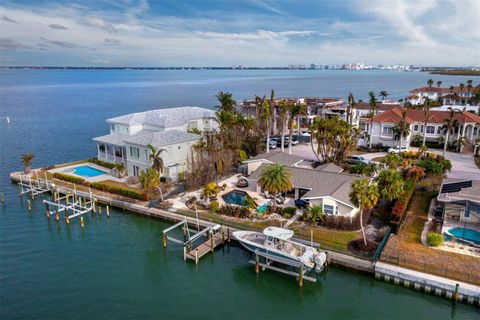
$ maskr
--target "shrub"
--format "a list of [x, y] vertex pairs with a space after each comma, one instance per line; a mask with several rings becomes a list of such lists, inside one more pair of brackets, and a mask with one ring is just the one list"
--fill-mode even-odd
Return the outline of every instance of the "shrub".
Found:
[[403, 171], [404, 179], [416, 181], [416, 182], [424, 178], [425, 174], [425, 168], [419, 166], [413, 165], [415, 166], [408, 167]]
[[430, 174], [439, 175], [443, 174], [444, 172], [444, 167], [441, 163], [437, 162], [434, 160], [427, 159], [423, 159], [417, 162], [418, 167], [419, 166], [425, 168], [425, 172]]
[[59, 173], [58, 172], [53, 174], [53, 177], [64, 181], [77, 184], [81, 184], [85, 183], [85, 179], [78, 177], [72, 176], [67, 174]]
[[377, 168], [375, 164], [373, 163], [368, 164], [360, 163], [358, 164], [356, 164], [349, 167], [349, 173], [352, 174], [358, 174], [368, 176], [372, 176], [377, 170]]
[[400, 156], [405, 159], [418, 159], [420, 155], [420, 152], [416, 151], [404, 151], [406, 152], [402, 152]]
[[[319, 222], [320, 225], [330, 229], [347, 230], [358, 230], [360, 227], [360, 215], [357, 215], [353, 218], [348, 217], [344, 216], [326, 215], [325, 215], [324, 219]], [[369, 215], [365, 215], [366, 218]]]
[[247, 218], [250, 214], [250, 210], [248, 207], [232, 205], [224, 205], [219, 209], [218, 213], [224, 215], [233, 217], [238, 218]]
[[395, 203], [392, 209], [392, 215], [391, 220], [390, 222], [394, 224], [399, 224], [401, 221], [406, 211], [408, 204], [410, 201], [411, 197], [412, 197], [415, 186], [415, 181], [411, 180], [406, 180], [404, 184], [404, 190], [401, 197], [398, 198]]
[[219, 202], [217, 201], [214, 201], [210, 202], [210, 210], [214, 213], [218, 211], [219, 209]]
[[106, 168], [112, 169], [115, 168], [116, 164], [111, 163], [100, 160], [96, 158], [91, 158], [87, 161], [90, 162]]
[[143, 200], [143, 201], [147, 200], [147, 195], [143, 193], [139, 192], [135, 190], [119, 187], [110, 185], [100, 182], [92, 182], [94, 183], [89, 183], [89, 186], [95, 189], [108, 192], [139, 200]]
[[282, 217], [287, 218], [287, 219], [292, 217], [296, 212], [296, 207], [285, 207], [281, 209], [281, 213]]
[[443, 244], [444, 239], [442, 234], [433, 232], [429, 232], [427, 235], [427, 243], [428, 245], [433, 247], [437, 247]]
[[422, 135], [421, 135], [418, 134], [414, 135], [411, 142], [411, 146], [418, 147], [420, 147], [421, 146], [423, 142], [423, 138]]

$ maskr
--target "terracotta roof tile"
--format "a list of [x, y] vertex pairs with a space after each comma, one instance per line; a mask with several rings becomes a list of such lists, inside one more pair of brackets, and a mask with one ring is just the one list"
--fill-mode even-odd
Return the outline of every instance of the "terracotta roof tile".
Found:
[[[402, 118], [402, 114], [403, 108], [394, 108], [394, 109], [387, 111], [377, 115], [373, 118], [373, 122], [383, 122], [398, 123]], [[406, 109], [407, 111], [406, 117], [407, 123], [420, 122], [424, 122], [425, 116], [423, 110], [417, 109]], [[474, 122], [480, 124], [480, 116], [466, 111], [456, 114], [455, 119], [461, 123], [470, 122]], [[431, 123], [442, 123], [449, 115], [449, 111], [441, 111], [431, 110], [428, 122]]]

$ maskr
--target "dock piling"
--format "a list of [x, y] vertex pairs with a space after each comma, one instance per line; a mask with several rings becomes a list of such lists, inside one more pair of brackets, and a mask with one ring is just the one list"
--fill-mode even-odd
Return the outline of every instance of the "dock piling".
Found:
[[31, 211], [31, 200], [29, 199], [27, 199], [27, 202], [28, 210]]
[[5, 195], [3, 191], [2, 191], [1, 196], [1, 200], [3, 206], [5, 203]]
[[82, 215], [80, 218], [80, 223], [82, 230], [84, 227], [84, 220]]
[[56, 221], [59, 221], [59, 212], [57, 208], [55, 216]]
[[213, 237], [214, 238], [212, 233], [211, 231], [209, 232], [210, 242], [211, 251], [213, 254], [214, 250], [214, 241]]
[[185, 245], [183, 248], [183, 255], [184, 253], [183, 258], [184, 256], [184, 261], [186, 261], [187, 257], [187, 248]]
[[197, 266], [198, 264], [198, 249], [195, 249], [195, 262]]
[[455, 290], [453, 296], [453, 298], [452, 303], [455, 304], [456, 304], [456, 303], [458, 299], [459, 283], [456, 283]]
[[106, 207], [107, 217], [111, 216], [110, 215], [109, 210], [109, 206], [107, 205]]
[[163, 246], [165, 250], [167, 246], [167, 236], [165, 232], [163, 234]]
[[255, 253], [255, 271], [258, 276], [260, 270], [259, 265], [259, 257], [258, 250], [256, 250]]
[[69, 224], [69, 219], [68, 210], [66, 207], [65, 214], [65, 218], [66, 224]]
[[303, 287], [303, 281], [304, 269], [303, 262], [300, 267], [299, 279], [298, 281], [299, 287]]

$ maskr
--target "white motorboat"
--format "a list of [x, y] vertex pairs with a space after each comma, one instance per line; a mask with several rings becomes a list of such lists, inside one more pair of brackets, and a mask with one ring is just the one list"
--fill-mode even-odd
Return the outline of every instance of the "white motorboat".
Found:
[[305, 268], [309, 270], [313, 268], [319, 272], [323, 270], [326, 260], [326, 254], [317, 250], [313, 247], [291, 240], [294, 234], [292, 230], [276, 227], [267, 227], [262, 233], [251, 231], [236, 231], [232, 233], [233, 237], [243, 245], [247, 250], [261, 254], [265, 254], [273, 258], [278, 257], [280, 262], [283, 261], [289, 262], [293, 265], [303, 264]]

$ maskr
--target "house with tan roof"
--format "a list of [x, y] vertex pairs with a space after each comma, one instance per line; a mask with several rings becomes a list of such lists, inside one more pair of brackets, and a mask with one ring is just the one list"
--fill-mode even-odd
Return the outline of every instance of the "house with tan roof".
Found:
[[[436, 141], [440, 138], [445, 138], [445, 133], [442, 127], [444, 120], [449, 117], [449, 111], [437, 111], [432, 109], [425, 128], [425, 115], [423, 110], [398, 108], [395, 108], [377, 115], [373, 118], [372, 137], [372, 144], [381, 144], [387, 146], [395, 146], [399, 144], [399, 140], [395, 138], [394, 127], [402, 120], [402, 112], [406, 109], [406, 120], [410, 128], [410, 133], [407, 138], [403, 139], [403, 145], [409, 146], [414, 136], [419, 134], [422, 138], [425, 130], [426, 134], [426, 141]], [[464, 137], [467, 143], [472, 144], [476, 139], [480, 137], [480, 116], [466, 111], [456, 113], [455, 118], [458, 124], [454, 129], [454, 133], [449, 136], [450, 142], [457, 141], [460, 137]], [[369, 129], [367, 124], [366, 132], [370, 133]]]

